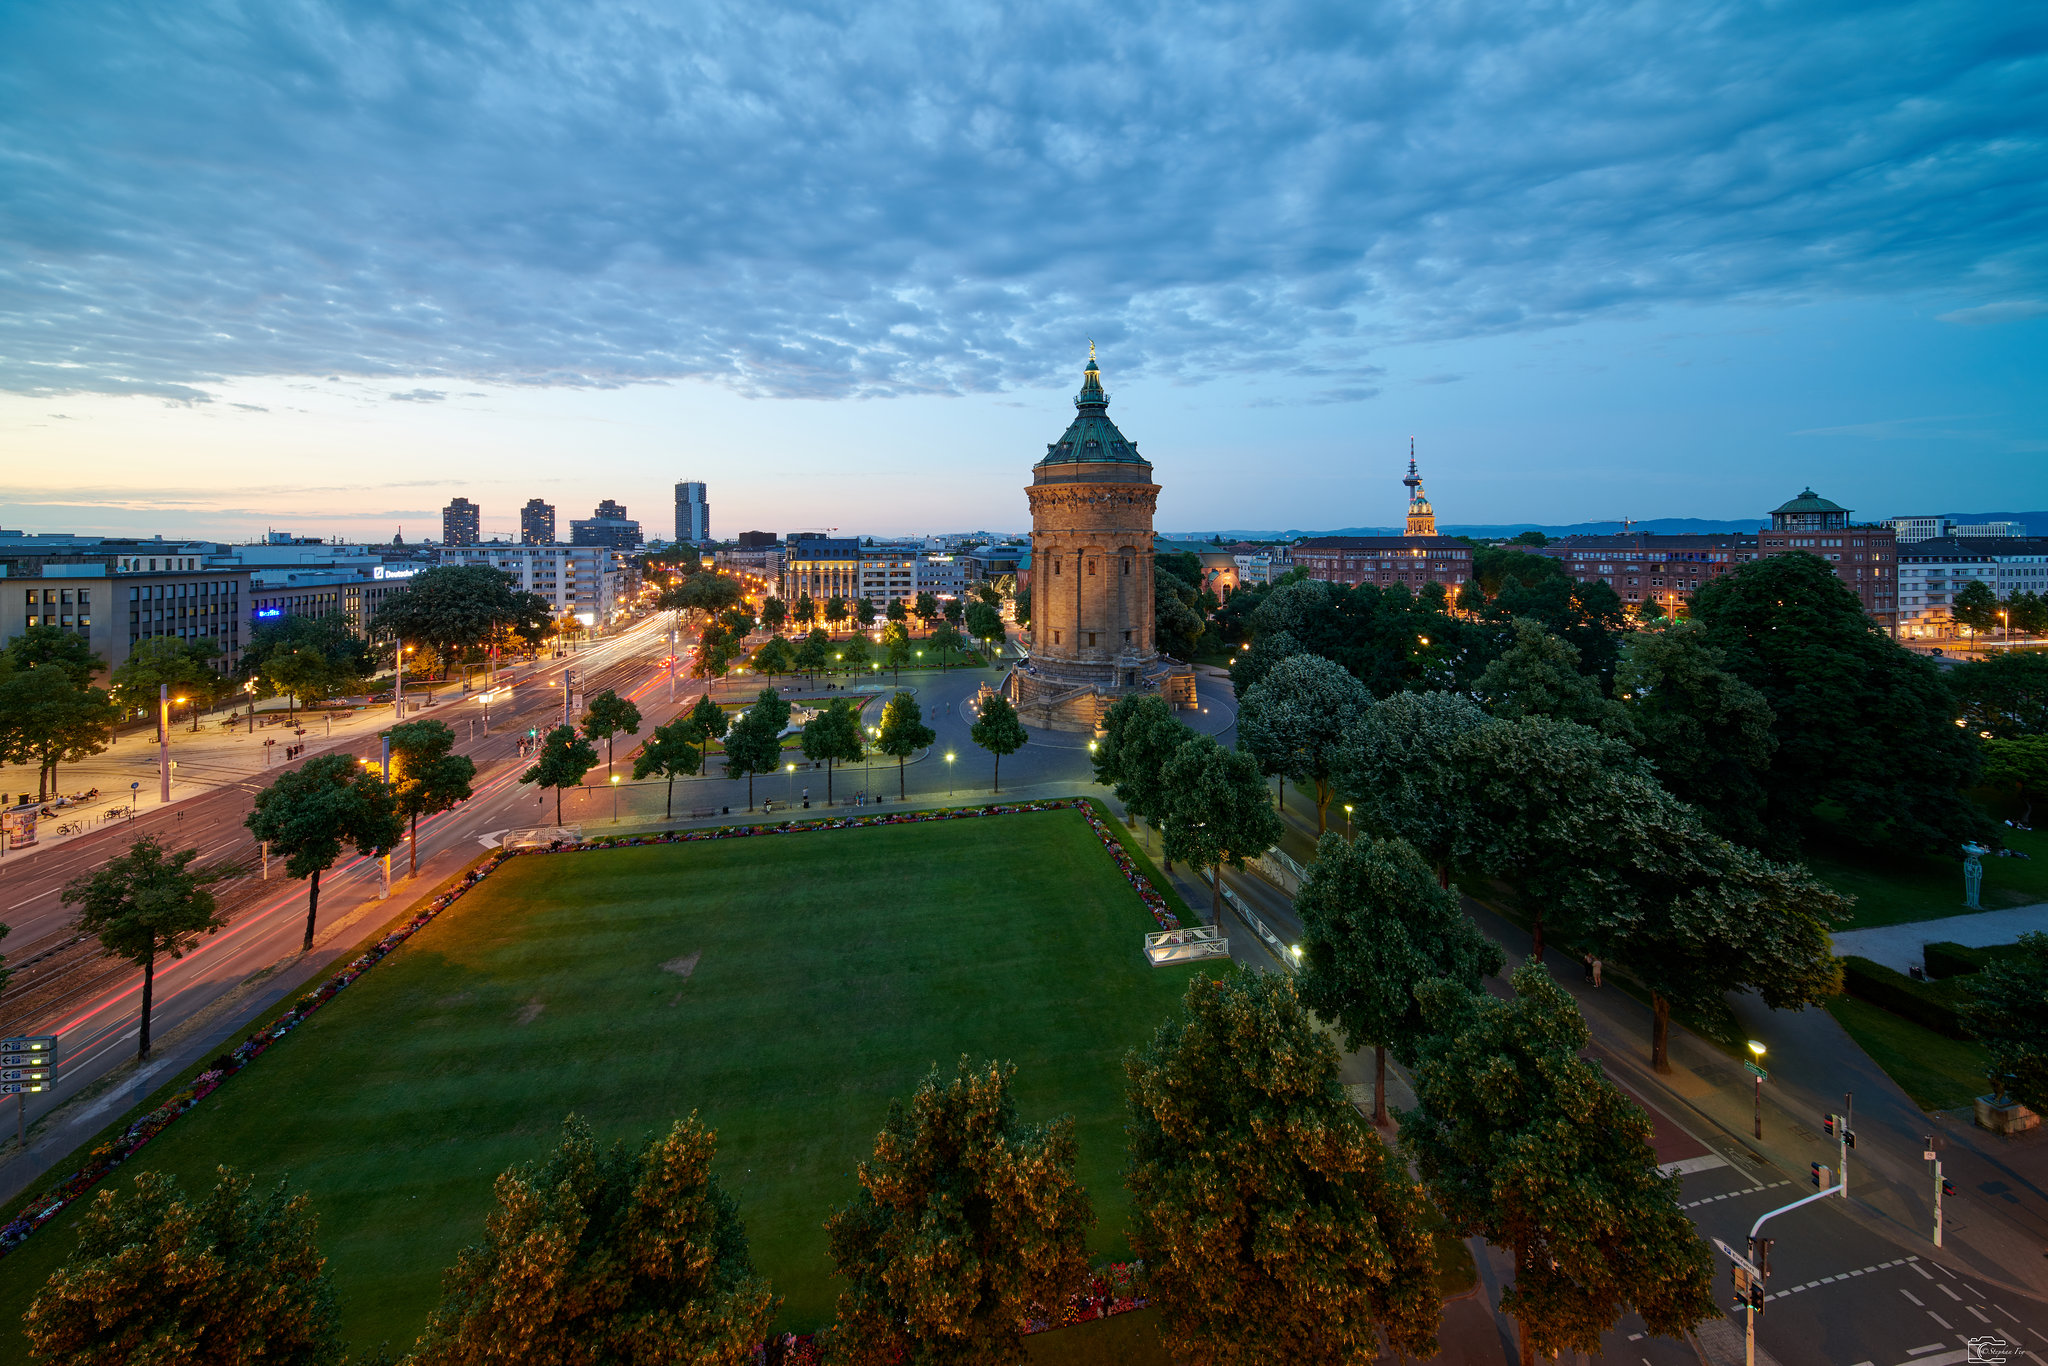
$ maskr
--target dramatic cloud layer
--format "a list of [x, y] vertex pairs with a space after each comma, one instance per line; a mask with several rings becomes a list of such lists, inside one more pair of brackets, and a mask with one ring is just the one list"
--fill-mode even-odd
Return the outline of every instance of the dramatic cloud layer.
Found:
[[[270, 0], [125, 6], [79, 3], [11, 6], [0, 18], [0, 388], [186, 394], [226, 376], [298, 374], [593, 385], [708, 374], [748, 392], [818, 396], [996, 387], [1068, 376], [1079, 335], [1114, 344], [1122, 373], [1292, 373], [1337, 399], [1373, 391], [1375, 344], [1539, 327], [1672, 302], [1948, 290], [1963, 324], [2029, 317], [2048, 296], [2048, 10], [1990, 0], [1882, 4], [1492, 3], [1015, 6], [689, 4], [646, 6], [430, 2], [355, 6]], [[432, 402], [442, 391], [405, 385], [393, 398]]]

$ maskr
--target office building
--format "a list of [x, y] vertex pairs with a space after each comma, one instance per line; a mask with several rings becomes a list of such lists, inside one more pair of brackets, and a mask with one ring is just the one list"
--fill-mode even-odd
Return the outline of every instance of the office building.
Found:
[[628, 518], [626, 507], [607, 498], [598, 505], [592, 518], [571, 520], [571, 544], [577, 546], [601, 546], [623, 552], [635, 550], [643, 543], [640, 524]]
[[626, 604], [630, 583], [619, 552], [602, 545], [511, 546], [497, 545], [444, 549], [438, 557], [440, 564], [487, 565], [512, 575], [515, 590], [535, 593], [546, 599], [557, 618], [572, 617], [586, 626], [601, 626], [615, 619]]
[[556, 514], [554, 506], [538, 498], [529, 500], [522, 508], [520, 542], [525, 545], [551, 545], [555, 542]]
[[1973, 580], [1985, 583], [2000, 600], [2021, 592], [2048, 595], [2048, 538], [1967, 538], [1951, 536], [1908, 543], [1898, 551], [1898, 618], [1900, 639], [1943, 639], [1970, 634], [1955, 623], [1952, 614], [1954, 597]]
[[708, 544], [711, 539], [706, 483], [697, 481], [683, 481], [675, 484], [675, 540], [682, 544], [701, 545]]
[[123, 664], [141, 640], [156, 637], [214, 641], [220, 650], [213, 667], [223, 672], [234, 669], [248, 640], [249, 624], [244, 616], [250, 579], [246, 569], [214, 567], [207, 559], [214, 544], [59, 535], [40, 537], [0, 531], [0, 645], [33, 626], [51, 626], [80, 636], [111, 670]]
[[480, 542], [480, 507], [464, 497], [456, 497], [443, 509], [443, 544], [450, 546], [469, 546]]

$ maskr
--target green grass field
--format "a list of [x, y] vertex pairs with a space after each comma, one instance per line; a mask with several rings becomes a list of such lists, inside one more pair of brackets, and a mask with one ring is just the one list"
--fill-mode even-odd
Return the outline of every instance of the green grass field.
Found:
[[[1961, 858], [1936, 858], [1916, 853], [1888, 857], [1874, 851], [1817, 850], [1806, 859], [1814, 873], [1834, 889], [1858, 897], [1850, 922], [1841, 929], [1869, 928], [1976, 913], [1965, 905]], [[2000, 831], [2009, 847], [2030, 854], [2028, 859], [1987, 857], [1983, 860], [1984, 878], [1980, 894], [1981, 910], [1994, 910], [2048, 901], [2048, 832]]]
[[1822, 1004], [1854, 1040], [1922, 1109], [1935, 1110], [1965, 1106], [1987, 1089], [1988, 1059], [1982, 1044], [1953, 1039], [1913, 1023], [1868, 1002], [1844, 995], [1829, 998]]
[[[1069, 1112], [1077, 1118], [1081, 1177], [1096, 1202], [1096, 1254], [1125, 1257], [1121, 1058], [1174, 1010], [1192, 970], [1149, 968], [1139, 949], [1152, 921], [1077, 813], [1063, 812], [516, 859], [148, 1148], [107, 1186], [124, 1192], [142, 1168], [169, 1169], [196, 1192], [222, 1161], [311, 1193], [351, 1341], [408, 1348], [438, 1294], [438, 1272], [481, 1230], [494, 1175], [553, 1146], [564, 1114], [581, 1113], [606, 1137], [637, 1137], [696, 1108], [720, 1134], [719, 1175], [739, 1201], [758, 1265], [786, 1298], [783, 1325], [804, 1330], [829, 1319], [834, 1292], [821, 1221], [855, 1191], [853, 1166], [868, 1154], [891, 1097], [906, 1095], [934, 1062], [949, 1071], [958, 1054], [1014, 1060], [1020, 1111], [1027, 1121]], [[0, 1311], [11, 1325], [73, 1242], [74, 1207], [0, 1264]]]

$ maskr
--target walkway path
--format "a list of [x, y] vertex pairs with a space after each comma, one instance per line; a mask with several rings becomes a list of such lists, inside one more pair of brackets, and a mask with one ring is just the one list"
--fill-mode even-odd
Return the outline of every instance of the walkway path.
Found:
[[2048, 902], [2031, 905], [1977, 914], [1842, 932], [1833, 936], [1836, 954], [1861, 956], [1902, 972], [1922, 964], [1924, 945], [1930, 942], [1953, 942], [1972, 947], [2012, 943], [2021, 933], [2048, 931]]

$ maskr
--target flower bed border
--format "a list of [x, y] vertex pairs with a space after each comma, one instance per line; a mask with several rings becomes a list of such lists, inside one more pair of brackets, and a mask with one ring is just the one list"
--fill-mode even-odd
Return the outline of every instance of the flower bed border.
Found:
[[187, 1086], [133, 1122], [115, 1138], [94, 1148], [85, 1164], [58, 1182], [48, 1194], [30, 1200], [22, 1213], [0, 1228], [0, 1258], [6, 1257], [38, 1229], [79, 1199], [178, 1119], [290, 1033], [341, 991], [402, 945], [511, 858], [850, 828], [862, 828], [1071, 809], [1079, 810], [1161, 929], [1179, 929], [1179, 921], [1086, 798], [1063, 798], [1016, 804], [702, 829], [654, 834], [604, 836], [573, 843], [559, 842], [544, 849], [498, 850], [466, 873], [454, 888], [437, 896], [278, 1017], [217, 1058]]

